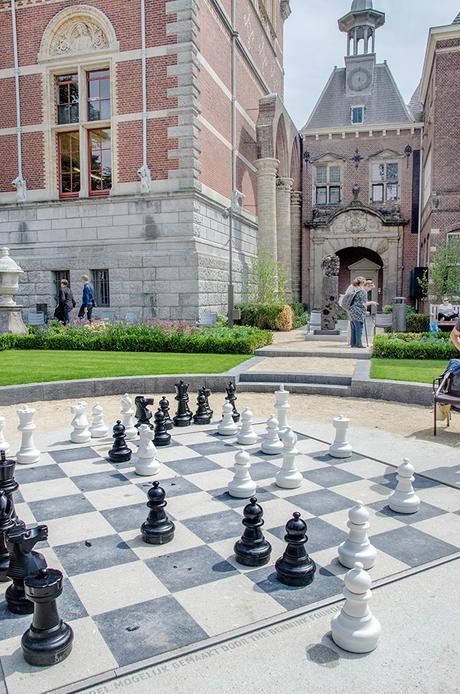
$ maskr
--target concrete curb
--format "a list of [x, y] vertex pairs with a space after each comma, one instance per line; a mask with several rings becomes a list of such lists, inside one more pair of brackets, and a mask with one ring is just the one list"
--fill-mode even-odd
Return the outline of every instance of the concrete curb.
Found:
[[357, 362], [353, 376], [351, 387], [352, 397], [356, 397], [370, 399], [384, 400], [409, 404], [428, 406], [432, 404], [433, 398], [432, 386], [429, 384], [389, 380], [375, 379], [370, 379], [371, 361], [367, 362]]
[[315, 358], [319, 357], [343, 359], [370, 360], [372, 355], [368, 352], [362, 353], [340, 352], [340, 353], [329, 351], [331, 352], [323, 351], [309, 351], [309, 352], [298, 350], [276, 350], [262, 348], [255, 351], [256, 357], [303, 357], [308, 358], [310, 357]]

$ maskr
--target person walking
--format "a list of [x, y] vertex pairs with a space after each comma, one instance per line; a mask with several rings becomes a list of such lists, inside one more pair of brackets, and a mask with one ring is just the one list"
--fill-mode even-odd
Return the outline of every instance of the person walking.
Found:
[[76, 304], [72, 291], [69, 286], [69, 283], [67, 279], [62, 279], [60, 283], [60, 288], [58, 294], [58, 305], [55, 311], [55, 317], [66, 326], [70, 321], [71, 313]]
[[365, 289], [365, 278], [359, 277], [352, 282], [356, 290], [354, 294], [353, 299], [348, 310], [351, 326], [351, 338], [350, 347], [364, 348], [362, 341], [362, 337], [364, 325], [364, 321], [366, 317], [367, 307], [367, 293]]
[[92, 284], [91, 284], [87, 275], [82, 275], [81, 279], [83, 282], [82, 303], [77, 316], [81, 319], [84, 318], [86, 313], [87, 319], [91, 324], [93, 307], [96, 305], [94, 299], [94, 290]]

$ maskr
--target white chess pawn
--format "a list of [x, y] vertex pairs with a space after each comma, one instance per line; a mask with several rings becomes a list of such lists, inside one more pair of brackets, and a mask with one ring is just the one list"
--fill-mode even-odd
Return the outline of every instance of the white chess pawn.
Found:
[[10, 445], [9, 444], [6, 440], [4, 436], [5, 421], [6, 423], [5, 417], [1, 416], [0, 417], [0, 450], [2, 450], [7, 454]]
[[18, 429], [22, 434], [20, 448], [17, 453], [17, 463], [22, 464], [30, 464], [40, 462], [40, 452], [35, 446], [33, 438], [33, 433], [36, 427], [33, 420], [36, 410], [25, 405], [22, 405], [17, 411], [19, 422]]
[[303, 477], [296, 465], [295, 459], [299, 452], [296, 448], [297, 436], [289, 426], [282, 436], [284, 446], [283, 451], [283, 461], [282, 466], [276, 475], [275, 480], [276, 485], [282, 488], [293, 489], [302, 485]]
[[414, 468], [406, 457], [399, 466], [397, 476], [398, 481], [396, 489], [389, 497], [388, 502], [390, 509], [398, 513], [409, 514], [417, 512], [420, 507], [420, 498], [415, 494], [412, 483], [415, 479], [414, 474]]
[[223, 436], [231, 436], [237, 434], [238, 429], [237, 426], [233, 420], [233, 408], [231, 403], [227, 402], [223, 405], [223, 415], [221, 420], [218, 425], [217, 429], [217, 433]]
[[235, 454], [234, 477], [228, 484], [228, 493], [232, 496], [238, 498], [249, 498], [255, 495], [256, 491], [256, 484], [252, 479], [250, 475], [250, 458], [249, 453], [243, 450], [241, 450]]
[[267, 421], [266, 433], [263, 439], [261, 447], [262, 452], [271, 455], [280, 453], [283, 449], [283, 444], [278, 433], [278, 420], [273, 416]]
[[103, 409], [101, 405], [97, 404], [92, 407], [92, 420], [91, 425], [89, 428], [90, 434], [92, 438], [100, 438], [106, 436], [108, 433], [108, 428], [104, 422]]
[[361, 501], [357, 501], [355, 506], [349, 509], [347, 526], [350, 532], [347, 538], [338, 548], [338, 558], [341, 564], [346, 567], [351, 569], [355, 566], [356, 562], [360, 562], [366, 570], [372, 568], [375, 564], [377, 553], [376, 549], [370, 542], [368, 537], [369, 523], [369, 513]]
[[334, 418], [333, 425], [336, 430], [335, 440], [329, 449], [329, 455], [336, 458], [347, 458], [352, 456], [352, 448], [347, 439], [347, 433], [350, 420], [346, 417], [341, 416]]
[[280, 434], [285, 431], [289, 427], [287, 418], [290, 407], [288, 401], [289, 395], [289, 391], [285, 390], [284, 385], [285, 384], [281, 384], [279, 390], [275, 392], [275, 399], [276, 403], [275, 406], [279, 429]]
[[135, 469], [135, 474], [142, 476], [149, 476], [158, 474], [160, 467], [160, 463], [156, 458], [156, 449], [153, 443], [154, 434], [154, 430], [150, 428], [146, 423], [139, 426], [139, 445], [136, 454], [133, 456]]
[[137, 439], [138, 435], [138, 430], [136, 429], [133, 417], [133, 404], [132, 400], [126, 392], [121, 399], [121, 415], [122, 423], [125, 428], [125, 432], [126, 440], [133, 440]]
[[355, 567], [346, 573], [344, 580], [345, 586], [343, 594], [346, 599], [341, 611], [335, 615], [331, 621], [331, 629], [333, 641], [341, 648], [352, 653], [368, 653], [376, 648], [381, 629], [380, 624], [370, 611], [368, 603], [372, 597], [371, 589], [371, 579], [360, 562], [356, 562]]
[[253, 415], [250, 409], [245, 408], [241, 415], [241, 426], [238, 431], [237, 443], [241, 445], [252, 445], [258, 442], [258, 437], [253, 427]]
[[87, 415], [88, 404], [84, 401], [70, 407], [73, 416], [72, 423], [73, 430], [70, 436], [70, 440], [75, 443], [86, 443], [90, 441], [91, 437]]

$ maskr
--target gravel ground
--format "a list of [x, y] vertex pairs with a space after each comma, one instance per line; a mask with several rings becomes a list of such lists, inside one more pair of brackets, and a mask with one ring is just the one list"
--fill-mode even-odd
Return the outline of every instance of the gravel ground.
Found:
[[294, 358], [284, 357], [269, 357], [249, 368], [248, 371], [264, 373], [292, 373], [315, 374], [336, 374], [350, 376], [353, 374], [357, 361], [353, 359], [333, 359], [325, 357], [298, 357]]

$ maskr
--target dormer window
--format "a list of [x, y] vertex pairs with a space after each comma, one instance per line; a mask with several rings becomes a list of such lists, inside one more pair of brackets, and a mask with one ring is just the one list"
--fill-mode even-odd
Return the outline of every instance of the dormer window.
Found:
[[364, 106], [356, 106], [351, 108], [351, 120], [352, 124], [363, 124], [364, 122]]

